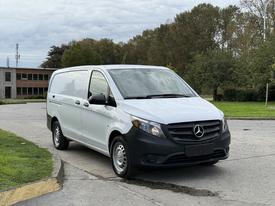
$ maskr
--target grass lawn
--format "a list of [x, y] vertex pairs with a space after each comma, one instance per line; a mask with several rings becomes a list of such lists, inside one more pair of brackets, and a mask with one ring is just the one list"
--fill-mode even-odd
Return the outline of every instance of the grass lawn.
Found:
[[52, 157], [50, 153], [45, 149], [40, 148], [32, 143], [29, 142], [11, 133], [1, 130], [0, 131], [0, 190], [3, 190], [26, 183], [38, 180], [50, 176], [52, 171]]
[[223, 111], [226, 117], [232, 117], [232, 118], [236, 117], [253, 118], [257, 119], [258, 118], [266, 118], [275, 119], [275, 102], [269, 102], [268, 107], [265, 107], [265, 103], [263, 102], [211, 102], [215, 105], [221, 110]]
[[0, 105], [3, 104], [22, 104], [31, 103], [46, 102], [46, 100], [44, 99], [0, 99]]

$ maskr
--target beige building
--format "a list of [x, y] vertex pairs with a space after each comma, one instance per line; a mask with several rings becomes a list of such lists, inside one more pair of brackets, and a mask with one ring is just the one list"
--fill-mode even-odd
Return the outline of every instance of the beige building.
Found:
[[11, 98], [26, 98], [31, 97], [42, 96], [46, 94], [48, 90], [48, 83], [50, 78], [52, 74], [56, 69], [51, 69], [21, 68], [10, 68], [0, 67], [0, 99]]
[[16, 69], [12, 68], [0, 68], [0, 99], [5, 98], [16, 98]]

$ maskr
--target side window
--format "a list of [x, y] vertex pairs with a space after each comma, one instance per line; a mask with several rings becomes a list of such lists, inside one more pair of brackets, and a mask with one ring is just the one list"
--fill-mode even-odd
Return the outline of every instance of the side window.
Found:
[[88, 71], [70, 71], [72, 72], [68, 72], [57, 74], [55, 75], [52, 81], [51, 86], [50, 92], [52, 93], [65, 95], [77, 97], [82, 98], [86, 98], [88, 81], [89, 79], [88, 75]]
[[109, 87], [107, 82], [105, 78], [101, 72], [97, 71], [93, 71], [92, 74], [89, 88], [89, 92], [88, 97], [102, 94], [106, 96], [106, 98], [107, 98], [109, 90]]

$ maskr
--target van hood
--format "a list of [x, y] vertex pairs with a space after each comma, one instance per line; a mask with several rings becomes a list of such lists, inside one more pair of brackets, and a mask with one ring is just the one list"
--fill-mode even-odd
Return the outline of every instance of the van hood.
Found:
[[222, 112], [213, 105], [200, 97], [190, 97], [188, 98], [174, 98], [136, 99], [124, 100], [120, 102], [120, 106], [125, 112], [138, 117], [148, 120], [164, 124], [168, 124], [182, 122], [200, 121], [211, 120], [221, 120], [224, 116]]

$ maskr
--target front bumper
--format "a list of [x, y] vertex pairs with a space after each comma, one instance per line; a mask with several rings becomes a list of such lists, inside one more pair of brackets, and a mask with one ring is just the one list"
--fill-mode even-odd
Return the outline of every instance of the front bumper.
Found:
[[197, 142], [192, 144], [188, 144], [178, 143], [174, 141], [169, 137], [163, 138], [154, 136], [143, 131], [139, 129], [133, 127], [125, 136], [133, 163], [136, 166], [163, 167], [196, 165], [203, 163], [226, 159], [229, 155], [229, 147], [231, 139], [230, 132], [227, 130], [216, 139], [211, 141], [205, 142]]

